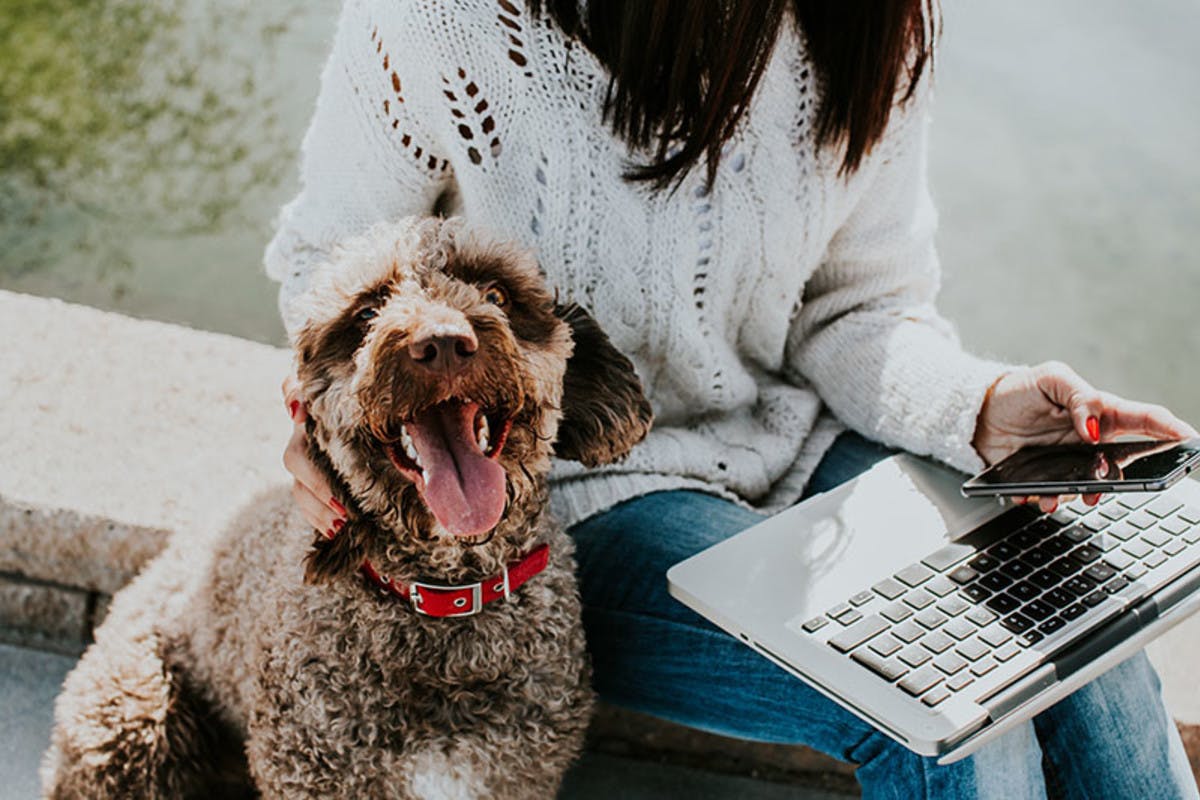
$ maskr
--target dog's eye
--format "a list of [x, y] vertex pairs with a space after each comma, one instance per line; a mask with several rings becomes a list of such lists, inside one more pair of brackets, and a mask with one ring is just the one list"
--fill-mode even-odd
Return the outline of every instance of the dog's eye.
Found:
[[484, 291], [484, 298], [487, 302], [502, 308], [506, 307], [509, 303], [509, 297], [506, 291], [501, 287], [493, 284]]
[[378, 310], [372, 306], [367, 306], [358, 311], [356, 315], [356, 319], [361, 322], [370, 321], [378, 316]]

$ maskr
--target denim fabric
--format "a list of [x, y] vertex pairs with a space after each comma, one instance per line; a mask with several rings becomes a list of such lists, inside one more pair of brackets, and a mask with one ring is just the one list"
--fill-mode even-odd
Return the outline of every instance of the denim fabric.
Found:
[[[671, 565], [763, 519], [760, 515], [723, 499], [692, 491], [666, 491], [628, 501], [574, 526], [585, 624], [597, 691], [606, 701], [690, 726], [729, 736], [766, 742], [803, 744], [855, 765], [866, 798], [1000, 798], [1007, 800], [1047, 797], [1046, 764], [1053, 772], [1053, 784], [1069, 798], [1199, 798], [1177, 731], [1164, 709], [1159, 681], [1144, 654], [1139, 654], [967, 759], [945, 767], [911, 752], [723, 632], [668, 595], [665, 572]], [[836, 441], [810, 482], [810, 491], [823, 491], [861, 472], [890, 451], [851, 432]]]

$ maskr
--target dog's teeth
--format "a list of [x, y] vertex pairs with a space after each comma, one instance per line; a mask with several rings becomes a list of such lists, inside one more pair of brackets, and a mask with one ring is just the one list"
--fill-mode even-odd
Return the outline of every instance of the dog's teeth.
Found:
[[477, 436], [477, 440], [480, 450], [486, 453], [488, 448], [490, 435], [489, 425], [486, 415], [481, 415], [478, 425]]
[[401, 442], [406, 455], [419, 467], [423, 467], [419, 453], [415, 447], [409, 434], [406, 428], [401, 428]]

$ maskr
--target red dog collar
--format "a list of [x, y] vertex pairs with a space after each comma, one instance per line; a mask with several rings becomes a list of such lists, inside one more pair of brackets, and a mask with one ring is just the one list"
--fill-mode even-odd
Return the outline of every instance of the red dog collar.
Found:
[[418, 613], [434, 617], [456, 617], [473, 615], [480, 612], [486, 604], [502, 597], [508, 598], [513, 591], [547, 567], [549, 551], [548, 544], [541, 544], [516, 561], [508, 564], [500, 574], [480, 582], [454, 586], [414, 582], [407, 584], [380, 574], [368, 560], [364, 560], [360, 570], [383, 591], [409, 601]]

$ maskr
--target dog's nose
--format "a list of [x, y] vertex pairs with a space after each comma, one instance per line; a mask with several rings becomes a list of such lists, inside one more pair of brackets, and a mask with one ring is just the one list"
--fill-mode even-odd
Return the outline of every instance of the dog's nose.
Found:
[[474, 336], [459, 335], [432, 335], [422, 337], [411, 342], [409, 346], [409, 354], [413, 361], [435, 372], [455, 373], [461, 370], [474, 355], [479, 347]]

